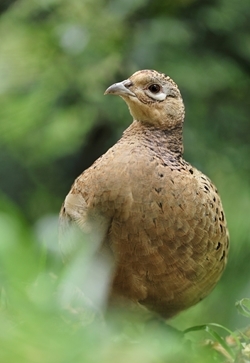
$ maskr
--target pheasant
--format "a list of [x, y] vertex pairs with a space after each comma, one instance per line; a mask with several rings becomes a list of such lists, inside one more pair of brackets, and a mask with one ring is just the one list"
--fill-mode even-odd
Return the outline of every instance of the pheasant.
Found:
[[227, 262], [229, 238], [224, 212], [217, 190], [208, 177], [203, 174], [183, 159], [183, 123], [185, 114], [183, 100], [177, 85], [170, 77], [153, 70], [142, 70], [133, 74], [129, 79], [111, 85], [104, 94], [119, 95], [126, 102], [134, 121], [124, 132], [121, 139], [76, 179], [62, 206], [60, 216], [62, 227], [75, 222], [83, 231], [97, 230], [101, 237], [101, 251], [103, 247], [109, 251], [115, 266], [112, 278], [109, 297], [112, 302], [120, 299], [141, 305], [159, 314], [164, 318], [169, 318], [195, 304], [208, 295], [215, 286], [221, 276]]

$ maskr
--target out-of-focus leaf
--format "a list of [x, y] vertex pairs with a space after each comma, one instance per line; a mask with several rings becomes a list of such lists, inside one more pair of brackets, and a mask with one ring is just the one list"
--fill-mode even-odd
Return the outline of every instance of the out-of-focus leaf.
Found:
[[246, 298], [242, 299], [236, 302], [236, 304], [235, 304], [239, 313], [246, 317], [250, 318], [250, 299]]

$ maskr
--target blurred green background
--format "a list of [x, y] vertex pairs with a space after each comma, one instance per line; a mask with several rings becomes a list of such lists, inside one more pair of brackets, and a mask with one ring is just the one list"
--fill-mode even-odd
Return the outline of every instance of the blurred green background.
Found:
[[[179, 328], [211, 321], [223, 324], [232, 329], [240, 328], [247, 322], [237, 314], [234, 305], [237, 299], [249, 297], [250, 275], [250, 103], [249, 99], [250, 83], [250, 0], [177, 0], [173, 1], [145, 0], [2, 0], [0, 4], [0, 163], [1, 255], [2, 306], [8, 306], [12, 290], [13, 305], [31, 304], [33, 313], [43, 305], [43, 293], [39, 295], [39, 304], [21, 289], [18, 295], [13, 294], [17, 286], [24, 286], [36, 279], [36, 273], [48, 276], [61, 274], [60, 260], [55, 247], [48, 246], [50, 239], [56, 240], [54, 228], [47, 240], [47, 252], [43, 253], [44, 244], [38, 242], [37, 229], [50, 230], [48, 226], [58, 213], [62, 202], [75, 178], [99, 156], [114, 144], [131, 121], [126, 105], [118, 98], [107, 98], [102, 95], [110, 84], [126, 78], [139, 69], [150, 68], [166, 73], [179, 85], [186, 107], [186, 117], [184, 131], [185, 158], [211, 178], [220, 191], [228, 222], [231, 240], [230, 256], [227, 269], [221, 281], [211, 295], [200, 304], [175, 318], [172, 323]], [[46, 278], [40, 289], [44, 294], [52, 294], [50, 284]], [[7, 319], [4, 307], [1, 319]]]

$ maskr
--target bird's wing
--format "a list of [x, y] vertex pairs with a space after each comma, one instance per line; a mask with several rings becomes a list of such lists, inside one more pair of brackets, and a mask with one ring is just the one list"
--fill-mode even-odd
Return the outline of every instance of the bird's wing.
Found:
[[97, 250], [104, 242], [110, 223], [110, 219], [98, 212], [97, 208], [95, 208], [95, 200], [98, 196], [95, 198], [95, 184], [92, 179], [93, 169], [87, 169], [74, 183], [63, 204], [60, 212], [59, 227], [59, 241], [61, 250], [64, 256], [70, 254], [72, 250], [75, 250], [77, 244], [81, 244], [84, 239], [93, 246], [93, 250]]

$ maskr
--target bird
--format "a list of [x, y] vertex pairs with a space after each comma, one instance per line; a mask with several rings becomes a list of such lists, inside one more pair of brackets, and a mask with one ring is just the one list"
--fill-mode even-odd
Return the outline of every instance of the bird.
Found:
[[216, 188], [209, 178], [183, 159], [183, 126], [185, 111], [183, 100], [177, 84], [168, 76], [155, 70], [139, 70], [123, 81], [113, 84], [105, 90], [105, 95], [118, 95], [124, 100], [128, 107], [133, 120], [129, 127], [123, 132], [122, 137], [75, 180], [62, 206], [60, 214], [60, 223], [63, 231], [71, 225], [77, 225], [82, 232], [98, 231], [101, 237], [100, 250], [105, 249], [109, 251], [114, 268], [112, 273], [108, 300], [111, 305], [121, 300], [144, 308], [167, 320], [199, 302], [211, 292], [221, 277], [227, 262], [229, 246], [229, 235], [225, 216], [220, 197]]

